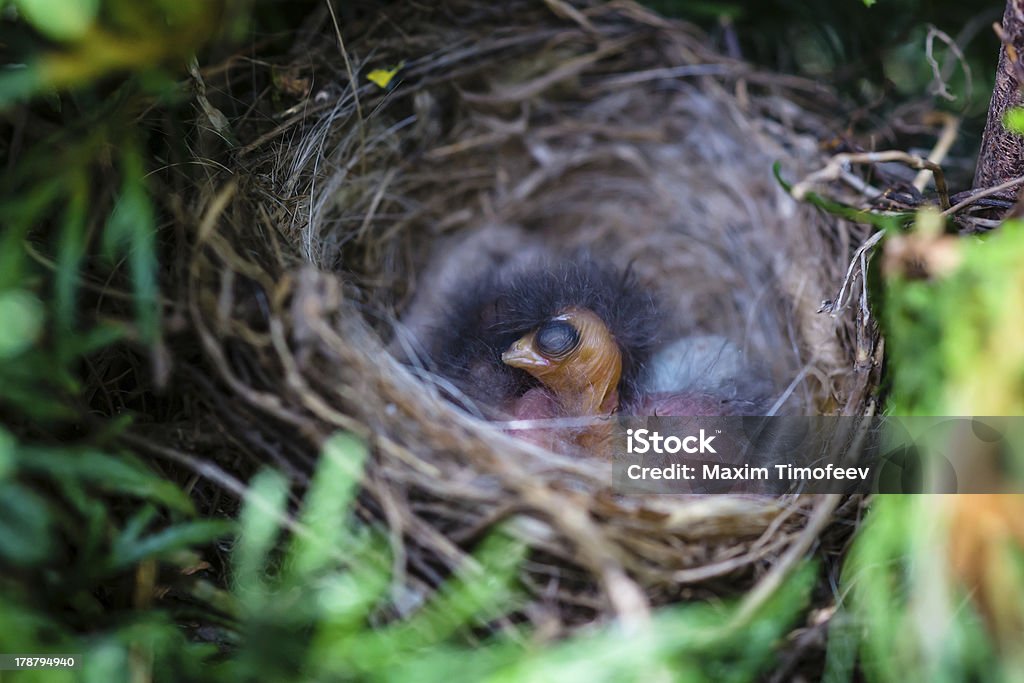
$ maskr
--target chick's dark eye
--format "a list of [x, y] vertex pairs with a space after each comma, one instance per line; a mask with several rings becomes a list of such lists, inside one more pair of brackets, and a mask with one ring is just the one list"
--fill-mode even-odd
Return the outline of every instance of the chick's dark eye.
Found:
[[544, 324], [537, 332], [535, 340], [538, 351], [545, 356], [554, 359], [558, 359], [567, 355], [576, 348], [580, 340], [578, 331], [570, 323], [560, 320], [553, 320]]

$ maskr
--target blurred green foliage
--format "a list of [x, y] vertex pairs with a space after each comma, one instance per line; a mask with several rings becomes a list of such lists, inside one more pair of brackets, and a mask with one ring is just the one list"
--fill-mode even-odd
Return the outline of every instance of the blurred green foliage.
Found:
[[[17, 680], [69, 680], [244, 681], [349, 680], [446, 683], [452, 680], [615, 682], [652, 680], [747, 681], [772, 660], [776, 643], [806, 607], [817, 570], [805, 565], [770, 601], [741, 623], [733, 607], [706, 605], [665, 610], [648, 627], [624, 631], [614, 624], [556, 646], [530, 645], [530, 632], [511, 624], [471, 646], [464, 639], [474, 627], [488, 625], [521, 603], [516, 580], [526, 546], [498, 531], [480, 543], [472, 562], [406, 619], [389, 619], [393, 565], [388, 535], [358, 521], [351, 515], [366, 456], [364, 444], [341, 434], [326, 442], [318, 471], [297, 516], [287, 512], [288, 485], [281, 475], [268, 469], [254, 479], [245, 497], [232, 553], [232, 584], [227, 590], [201, 580], [186, 584], [193, 611], [205, 605], [206, 639], [188, 640], [166, 609], [119, 609], [96, 599], [98, 589], [116, 599], [119, 581], [129, 594], [158, 560], [183, 572], [199, 560], [190, 549], [234, 531], [230, 522], [192, 519], [189, 502], [177, 488], [125, 457], [20, 448], [2, 431], [6, 466], [0, 503], [0, 559], [9, 567], [33, 568], [34, 580], [46, 585], [27, 592], [12, 590], [29, 579], [9, 572], [0, 581], [0, 652], [58, 651], [77, 654], [84, 667], [75, 672], [19, 672]], [[99, 493], [137, 498], [145, 503], [121, 525], [111, 518], [109, 501]], [[41, 494], [19, 482], [44, 473], [60, 484], [61, 492]], [[68, 550], [68, 538], [81, 544], [70, 568], [60, 567], [70, 556], [45, 543], [53, 538]], [[62, 623], [59, 607], [79, 611], [89, 625]], [[159, 510], [170, 511], [173, 523], [154, 529]]]
[[[879, 4], [847, 0], [836, 2], [804, 2], [800, 0], [729, 0], [725, 1], [651, 0], [645, 3], [665, 13], [696, 20], [724, 40], [726, 28], [733, 33], [734, 45], [745, 58], [780, 70], [823, 79], [846, 93], [874, 96], [887, 80], [902, 96], [917, 97], [928, 92], [933, 73], [926, 60], [925, 41], [930, 24], [959, 42], [974, 75], [974, 88], [966, 94], [961, 69], [950, 69], [952, 93], [971, 96], [971, 113], [983, 114], [987, 108], [999, 44], [990, 26], [1002, 16], [1004, 2], [964, 3], [953, 0], [887, 0]], [[942, 64], [950, 52], [941, 43], [935, 47], [935, 58]], [[951, 105], [956, 111], [964, 108], [963, 98]], [[890, 96], [889, 106], [898, 106], [901, 100]]]
[[1013, 131], [1018, 134], [1024, 134], [1024, 108], [1016, 107], [1018, 108], [1012, 108], [1006, 112], [1003, 123], [1007, 130]]
[[133, 85], [148, 82], [165, 83], [198, 48], [225, 28], [237, 31], [245, 26], [231, 22], [231, 16], [239, 16], [240, 3], [229, 0], [153, 0], [139, 3], [122, 0], [76, 0], [70, 3], [59, 0], [5, 0], [7, 18], [4, 24], [7, 68], [0, 74], [0, 107], [43, 93], [53, 93], [65, 88], [81, 89], [113, 75], [130, 73], [136, 76]]
[[[995, 580], [1004, 617], [1024, 624], [1024, 554], [1013, 538], [1014, 519], [981, 515], [979, 522], [950, 527], [944, 518], [987, 509], [979, 496], [960, 497], [876, 495], [867, 523], [859, 532], [843, 570], [842, 585], [846, 608], [831, 626], [827, 682], [850, 681], [857, 670], [874, 682], [892, 681], [914, 671], [914, 679], [933, 681], [1019, 681], [1021, 634], [1010, 627], [1011, 648], [999, 647], [992, 622], [986, 623], [970, 594], [989, 590], [984, 584]], [[889, 391], [887, 411], [897, 415], [940, 416], [1024, 416], [1024, 221], [1009, 221], [994, 233], [959, 239], [929, 232], [926, 216], [908, 237], [892, 232], [882, 246], [889, 249], [895, 240], [914, 240], [923, 250], [947, 258], [954, 249], [955, 268], [923, 277], [890, 265], [877, 293], [875, 309], [881, 311], [886, 342]], [[965, 545], [986, 570], [978, 577], [982, 587], [965, 587], [958, 582], [965, 578], [950, 571], [952, 546]], [[1024, 473], [1024, 429], [1007, 422], [1008, 470]], [[951, 439], [918, 439], [926, 465], [945, 453]], [[970, 539], [950, 535], [978, 533], [976, 548]], [[1015, 515], [1012, 499], [1005, 509]]]
[[828, 668], [824, 681], [831, 683], [851, 681], [855, 666], [870, 681], [879, 683], [907, 678], [945, 683], [961, 681], [1013, 681], [1021, 661], [998, 650], [970, 602], [966, 591], [952, 591], [948, 583], [948, 541], [942, 535], [945, 530], [935, 524], [935, 499], [929, 496], [884, 495], [876, 497], [869, 517], [845, 563], [842, 583], [846, 597], [846, 611], [831, 625]]
[[[837, 135], [848, 131], [865, 135], [861, 143], [866, 148], [921, 146], [929, 149], [934, 143], [934, 133], [921, 134], [920, 113], [934, 108], [962, 117], [959, 136], [951, 153], [973, 160], [984, 125], [994, 81], [999, 42], [990, 26], [1001, 18], [1005, 3], [1001, 0], [976, 3], [956, 0], [888, 0], [876, 3], [847, 0], [806, 2], [802, 0], [649, 0], [644, 3], [672, 15], [694, 20], [708, 30], [721, 48], [778, 71], [797, 74], [830, 84], [839, 94], [842, 105], [835, 113]], [[948, 164], [946, 170], [953, 191], [969, 188], [973, 169]], [[939, 31], [931, 39], [935, 70], [927, 55], [930, 26]], [[913, 116], [907, 105], [913, 101], [924, 105]], [[963, 59], [946, 43], [955, 40]], [[944, 88], [949, 96], [932, 96]]]
[[[82, 408], [75, 401], [81, 385], [78, 374], [81, 358], [124, 336], [150, 346], [159, 340], [158, 261], [156, 215], [147, 181], [150, 131], [139, 117], [143, 108], [159, 103], [185, 105], [190, 92], [176, 83], [183, 61], [215, 33], [225, 10], [223, 3], [191, 0], [139, 3], [127, 1], [56, 3], [43, 0], [22, 0], [5, 4], [0, 34], [6, 65], [0, 73], [0, 99], [3, 164], [0, 203], [0, 305], [6, 322], [0, 340], [0, 382], [5, 388], [0, 404], [17, 414], [45, 420], [73, 420]], [[117, 297], [122, 280], [131, 290], [121, 293], [134, 303], [121, 319], [93, 319], [82, 309], [80, 299], [84, 282]]]
[[99, 8], [99, 0], [82, 0], [72, 3], [61, 2], [60, 0], [13, 0], [12, 4], [21, 14], [29, 24], [51, 39], [65, 41], [81, 39], [88, 31], [95, 21]]
[[[993, 233], [956, 240], [927, 229], [928, 217], [907, 215], [870, 217], [812, 194], [806, 200], [831, 214], [886, 230], [880, 256], [871, 262], [872, 300], [875, 313], [880, 315], [886, 346], [886, 411], [897, 416], [1024, 415], [1024, 268], [1024, 223], [1012, 221]], [[986, 589], [961, 585], [964, 578], [951, 571], [951, 546], [971, 540], [950, 536], [972, 532], [971, 523], [954, 528], [938, 517], [970, 514], [971, 501], [923, 496], [880, 495], [873, 500], [870, 513], [845, 562], [840, 586], [841, 608], [830, 624], [826, 681], [836, 683], [858, 680], [1020, 681], [1022, 632], [1004, 627], [1002, 633], [981, 612], [971, 592]], [[896, 96], [879, 106], [882, 112], [929, 91], [932, 75], [923, 55], [927, 20], [954, 36], [975, 36], [964, 49], [974, 82], [969, 94], [960, 68], [950, 70], [949, 90], [961, 98], [939, 104], [967, 117], [959, 150], [970, 157], [977, 143], [991, 89], [998, 46], [987, 27], [1001, 15], [1003, 2], [986, 6], [938, 2], [884, 2], [867, 10], [856, 3], [821, 3], [808, 9], [805, 21], [818, 24], [821, 13], [847, 16], [843, 21], [824, 20], [818, 38], [806, 43], [819, 56], [798, 65], [810, 75], [843, 70], [844, 64], [857, 59], [876, 68], [855, 72], [860, 79], [889, 78]], [[997, 585], [1004, 618], [1024, 620], [1019, 596], [1024, 594], [1024, 557], [1011, 532], [1014, 520], [983, 517], [985, 525], [1002, 525], [1002, 536], [980, 527], [977, 542], [997, 546], [972, 548], [989, 574], [974, 578]], [[958, 262], [948, 273], [943, 266], [927, 277], [902, 271], [884, 256], [907, 231], [928, 260]], [[1011, 472], [1024, 472], [1024, 434], [1011, 424], [1008, 433]], [[849, 97], [870, 96], [878, 85], [864, 86], [848, 80], [845, 91]], [[760, 28], [766, 24], [742, 14], [732, 19], [741, 37], [745, 19]], [[1005, 118], [1008, 129], [1024, 131], [1016, 109]], [[876, 31], [865, 30], [860, 23], [868, 16], [877, 18]], [[918, 442], [941, 449], [949, 445], [948, 439]], [[926, 463], [943, 453], [925, 448]], [[753, 11], [766, 11], [780, 3], [767, 3]], [[878, 39], [872, 46], [859, 42], [870, 36]], [[920, 23], [905, 25], [907, 15]], [[757, 41], [743, 43], [757, 51]], [[898, 10], [913, 7], [909, 15]]]
[[929, 279], [891, 278], [887, 283], [883, 311], [888, 343], [891, 389], [890, 410], [899, 415], [1024, 415], [1024, 294], [1024, 223], [1011, 220], [994, 233], [962, 240], [960, 247], [963, 261], [958, 269], [947, 277]]
[[[0, 653], [60, 652], [90, 654], [88, 666], [104, 671], [90, 680], [123, 680], [130, 668], [113, 665], [116, 675], [110, 677], [112, 650], [127, 648], [128, 642], [145, 642], [160, 630], [159, 638], [177, 638], [177, 629], [162, 612], [132, 609], [133, 593], [139, 572], [159, 561], [181, 567], [196, 563], [194, 548], [229, 534], [235, 525], [227, 520], [197, 519], [191, 501], [178, 486], [164, 479], [128, 453], [104, 453], [91, 449], [23, 445], [9, 432], [0, 428], [0, 609]], [[18, 673], [16, 680], [72, 680], [71, 672]]]

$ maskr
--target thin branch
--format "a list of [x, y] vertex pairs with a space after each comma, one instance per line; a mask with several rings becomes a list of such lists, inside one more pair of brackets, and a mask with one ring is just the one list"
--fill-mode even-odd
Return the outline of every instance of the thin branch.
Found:
[[955, 101], [957, 97], [949, 92], [948, 85], [934, 56], [934, 41], [937, 37], [946, 45], [959, 62], [965, 77], [965, 93], [971, 93], [973, 85], [970, 67], [959, 45], [946, 33], [930, 24], [926, 40], [926, 58], [933, 71], [933, 80], [931, 86], [931, 93], [949, 101]]
[[[944, 121], [943, 127], [938, 140], [928, 156], [928, 160], [935, 164], [941, 164], [956, 140], [960, 122], [959, 118], [948, 114], [942, 114]], [[913, 185], [919, 192], [923, 192], [932, 176], [932, 172], [928, 170], [922, 170], [916, 175]]]
[[850, 286], [855, 276], [857, 264], [863, 264], [862, 257], [881, 240], [885, 233], [884, 229], [880, 230], [870, 236], [855, 252], [848, 267], [847, 272], [840, 290], [833, 301], [824, 301], [822, 306], [818, 309], [817, 313], [828, 312], [833, 318], [844, 310], [848, 304], [848, 299], [852, 299], [852, 294], [848, 298], [845, 293]]
[[990, 187], [979, 191], [966, 199], [947, 209], [942, 212], [943, 216], [953, 215], [968, 206], [985, 197], [990, 196], [1015, 187], [1024, 183], [1024, 176], [1020, 176], [995, 186]]
[[796, 540], [770, 570], [745, 597], [731, 620], [730, 625], [735, 628], [747, 623], [756, 612], [778, 589], [789, 574], [797, 565], [832, 520], [832, 513], [842, 498], [840, 494], [828, 494], [819, 498], [805, 528], [800, 533]]
[[835, 155], [828, 161], [825, 167], [809, 175], [792, 187], [791, 196], [802, 201], [815, 185], [823, 182], [841, 179], [847, 165], [855, 163], [868, 164], [891, 162], [899, 162], [916, 169], [926, 169], [934, 173], [936, 187], [942, 208], [946, 209], [950, 207], [948, 191], [943, 172], [939, 165], [927, 159], [898, 150], [857, 153], [843, 153]]

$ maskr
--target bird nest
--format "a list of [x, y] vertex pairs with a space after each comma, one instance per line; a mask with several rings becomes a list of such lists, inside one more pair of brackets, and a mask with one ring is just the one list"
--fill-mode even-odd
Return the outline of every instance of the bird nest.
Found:
[[571, 625], [606, 614], [638, 619], [653, 604], [711, 595], [763, 595], [796, 559], [827, 537], [836, 547], [859, 505], [828, 496], [614, 495], [608, 464], [546, 451], [455, 405], [430, 367], [417, 361], [416, 337], [451, 296], [450, 275], [479, 272], [529, 250], [587, 254], [633, 270], [638, 286], [657, 291], [684, 333], [725, 336], [757, 362], [778, 389], [772, 409], [798, 413], [859, 415], [872, 412], [879, 344], [865, 306], [820, 308], [840, 288], [863, 233], [794, 201], [772, 173], [798, 179], [822, 164], [819, 141], [828, 135], [828, 121], [814, 111], [832, 96], [819, 84], [765, 72], [714, 51], [699, 30], [624, 1], [571, 6], [561, 1], [492, 3], [450, 0], [427, 7], [409, 2], [362, 17], [334, 17], [325, 9], [308, 20], [292, 53], [274, 64], [234, 60], [193, 73], [200, 107], [194, 148], [209, 170], [192, 205], [173, 207], [180, 226], [167, 291], [181, 293], [180, 315], [168, 322], [172, 380], [163, 401], [179, 400], [173, 416], [137, 426], [137, 443], [212, 476], [207, 500], [261, 466], [274, 465], [302, 486], [314, 468], [321, 443], [338, 429], [364, 436], [372, 450], [359, 512], [390, 529], [398, 582], [421, 595], [437, 586], [490, 530], [501, 524], [534, 549], [522, 575], [540, 613]]

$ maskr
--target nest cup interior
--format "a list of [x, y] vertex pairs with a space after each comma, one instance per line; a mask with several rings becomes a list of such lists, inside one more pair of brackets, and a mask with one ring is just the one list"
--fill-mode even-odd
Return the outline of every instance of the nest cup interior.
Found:
[[[344, 273], [380, 319], [398, 318], [409, 333], [401, 344], [415, 344], [441, 315], [454, 291], [499, 266], [581, 251], [637, 273], [641, 286], [657, 293], [679, 334], [720, 334], [740, 345], [754, 364], [769, 371], [783, 403], [798, 413], [858, 412], [845, 384], [854, 364], [845, 322], [817, 312], [841, 281], [851, 240], [845, 230], [792, 201], [771, 173], [776, 161], [791, 178], [815, 163], [825, 124], [784, 99], [780, 85], [755, 88], [742, 79], [743, 65], [726, 62], [691, 64], [708, 56], [688, 54], [695, 38], [685, 29], [633, 11], [603, 11], [588, 27], [544, 24], [543, 36], [525, 46], [493, 47], [479, 41], [487, 23], [437, 29], [452, 48], [418, 54], [405, 52], [387, 93], [365, 92], [372, 115], [362, 117], [343, 96], [277, 161], [288, 178], [274, 189], [310, 197], [289, 220], [304, 256], [319, 267]], [[365, 54], [350, 42], [348, 55], [362, 74], [389, 60], [370, 39]], [[431, 62], [443, 63], [471, 44], [481, 54], [467, 75], [457, 68], [431, 72]], [[503, 25], [503, 33], [513, 37], [516, 27]], [[427, 72], [418, 80], [414, 64]], [[328, 85], [322, 97], [336, 96]], [[394, 332], [378, 327], [386, 339]]]
[[[376, 453], [366, 484], [367, 510], [391, 526], [408, 562], [407, 582], [429, 584], [438, 567], [457, 567], [464, 550], [502, 521], [538, 552], [527, 583], [557, 595], [555, 603], [587, 612], [608, 608], [622, 615], [686, 594], [690, 587], [731, 576], [733, 590], [747, 586], [788, 548], [807, 539], [809, 500], [714, 496], [610, 497], [604, 464], [562, 458], [513, 439], [448, 402], [436, 376], [420, 362], [419, 341], [456, 286], [504, 264], [579, 251], [627, 268], [668, 307], [678, 334], [716, 334], [730, 339], [771, 376], [779, 405], [792, 412], [861, 414], [870, 409], [875, 338], [862, 310], [830, 317], [817, 311], [839, 288], [859, 235], [793, 201], [772, 174], [774, 163], [792, 180], [818, 164], [828, 122], [808, 104], [825, 96], [816, 85], [770, 75], [713, 52], [698, 32], [624, 1], [585, 8], [566, 15], [540, 3], [444, 3], [432, 8], [395, 8], [384, 22], [346, 27], [344, 57], [339, 51], [329, 16], [313, 17], [294, 59], [318, 69], [308, 100], [240, 150], [237, 184], [211, 183], [189, 272], [191, 309], [206, 353], [223, 386], [215, 389], [247, 405], [251, 415], [271, 417], [260, 429], [298, 428], [298, 442], [314, 444], [339, 427], [367, 436]], [[299, 445], [275, 453], [272, 460], [301, 479], [314, 458]], [[401, 66], [386, 84], [367, 81], [366, 73]]]

